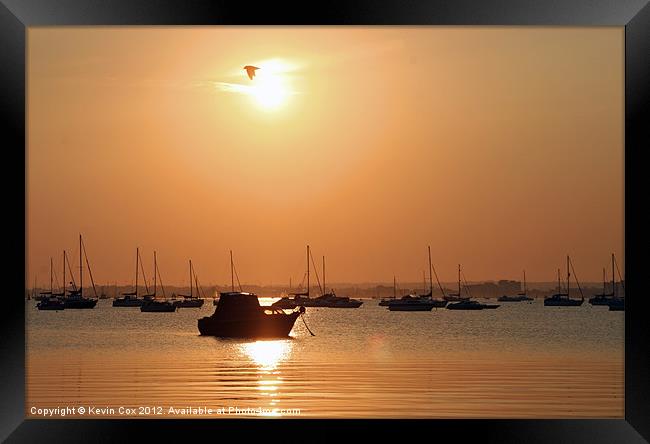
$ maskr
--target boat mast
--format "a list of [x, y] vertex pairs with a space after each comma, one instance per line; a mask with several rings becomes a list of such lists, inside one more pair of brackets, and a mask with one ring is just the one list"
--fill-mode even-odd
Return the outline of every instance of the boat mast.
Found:
[[310, 295], [310, 267], [309, 263], [310, 253], [310, 248], [308, 244], [307, 247], [307, 296], [309, 299]]
[[79, 238], [79, 259], [80, 277], [79, 296], [82, 297], [82, 289], [83, 287], [82, 282], [83, 276], [82, 255], [82, 238], [80, 233]]
[[139, 247], [137, 247], [136, 250], [136, 271], [135, 290], [135, 296], [137, 299], [138, 285], [138, 276], [139, 256]]
[[461, 266], [462, 265], [458, 264], [458, 294], [459, 300], [461, 297]]
[[570, 290], [570, 272], [569, 268], [570, 264], [569, 265], [570, 258], [569, 260], [569, 255], [567, 255], [567, 298], [569, 298]]
[[53, 277], [52, 279], [53, 271], [53, 260], [51, 256], [50, 259], [50, 296], [52, 296], [53, 292]]
[[157, 260], [156, 253], [155, 249], [153, 253], [154, 259], [154, 299], [156, 298], [157, 288]]
[[327, 292], [326, 291], [325, 282], [325, 257], [323, 254], [322, 259], [323, 277], [323, 293]]
[[233, 263], [232, 250], [230, 250], [230, 255], [231, 273], [231, 285], [232, 291], [234, 294], [235, 289], [234, 288], [234, 267]]
[[524, 286], [524, 295], [527, 295], [526, 277], [526, 275], [525, 270], [523, 270]]
[[63, 297], [65, 297], [65, 250], [63, 250]]
[[614, 276], [614, 253], [612, 253], [612, 296], [616, 297], [616, 282]]
[[[192, 262], [190, 258], [189, 263], [189, 269], [190, 277], [189, 275], [190, 283], [190, 298], [194, 297], [193, 296], [192, 276]], [[234, 289], [234, 285], [233, 283], [233, 287]], [[232, 257], [231, 260], [232, 262]]]
[[428, 246], [428, 251], [429, 269], [429, 273], [430, 289], [431, 297], [433, 297], [432, 291], [433, 287], [432, 282], [432, 268], [431, 255], [430, 246]]

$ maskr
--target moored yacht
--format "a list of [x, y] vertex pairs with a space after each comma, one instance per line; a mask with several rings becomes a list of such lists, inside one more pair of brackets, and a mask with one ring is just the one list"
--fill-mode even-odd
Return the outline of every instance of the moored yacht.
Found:
[[[364, 302], [344, 296], [337, 296], [332, 288], [329, 293], [325, 293], [314, 299], [314, 306], [318, 307], [333, 308], [359, 308]], [[325, 258], [324, 255], [322, 259], [323, 263], [323, 282], [322, 291], [325, 292]]]
[[[220, 296], [214, 312], [211, 316], [198, 319], [198, 328], [201, 335], [206, 336], [213, 336], [225, 338], [268, 338], [287, 337], [292, 329], [297, 318], [306, 310], [302, 306], [288, 313], [282, 309], [271, 307], [261, 307], [256, 294], [243, 292], [240, 284], [240, 291], [235, 291], [233, 278], [232, 280], [232, 292], [220, 292]], [[231, 275], [234, 270], [231, 251]]]
[[[157, 277], [160, 277], [160, 273], [157, 264], [157, 258], [155, 250], [154, 252], [154, 286], [153, 293], [145, 295], [144, 301], [140, 307], [141, 312], [175, 312], [177, 307], [174, 303], [167, 301], [164, 292], [164, 287], [161, 279], [161, 287], [163, 294], [164, 300], [157, 300]], [[143, 271], [143, 277], [145, 281], [145, 286], [148, 294], [148, 287], [144, 270]]]
[[138, 297], [138, 285], [139, 263], [139, 248], [136, 248], [136, 266], [135, 287], [133, 292], [122, 293], [123, 297], [114, 299], [112, 305], [114, 307], [140, 307], [144, 303], [144, 299]]
[[309, 244], [307, 246], [307, 255], [306, 257], [307, 261], [306, 282], [307, 280], [306, 290], [303, 292], [289, 293], [289, 295], [274, 302], [271, 306], [275, 308], [290, 309], [300, 306], [307, 307], [315, 307], [315, 300], [310, 297], [310, 257], [311, 257]]
[[508, 295], [503, 295], [497, 299], [500, 302], [514, 302], [531, 301], [534, 299], [527, 295], [526, 276], [525, 269], [523, 272], [523, 291], [517, 294], [512, 296]]
[[[458, 302], [448, 304], [446, 308], [452, 310], [472, 310], [495, 309], [501, 305], [497, 304], [491, 304], [481, 303], [477, 301], [471, 299], [467, 283], [465, 280], [463, 274], [463, 278], [465, 285], [465, 289], [468, 294], [467, 298], [460, 299]], [[461, 281], [460, 279], [461, 267], [459, 263], [458, 268], [459, 272], [458, 289], [458, 296], [462, 295], [461, 294]]]
[[53, 292], [53, 261], [50, 257], [50, 291], [44, 292], [40, 292], [40, 299], [36, 306], [39, 310], [54, 310], [56, 311], [65, 309], [65, 305], [63, 301], [56, 296]]
[[[98, 297], [92, 274], [85, 247], [80, 233], [79, 238], [79, 287], [77, 288], [74, 282], [74, 277], [73, 280], [73, 289], [68, 292], [69, 294], [63, 299], [66, 309], [91, 309], [95, 307], [98, 301]], [[95, 298], [88, 298], [83, 296], [83, 271], [82, 254], [85, 256], [86, 262], [91, 280], [93, 290], [95, 294]]]
[[[566, 293], [562, 293], [560, 275], [560, 271], [558, 268], [558, 293], [544, 299], [544, 306], [581, 306], [584, 301], [584, 297], [576, 276], [576, 282], [581, 295], [581, 299], [570, 299], [570, 268], [572, 264], [568, 255], [567, 256], [567, 289]], [[575, 276], [575, 269], [574, 271], [574, 278]]]
[[[183, 308], [198, 308], [203, 306], [204, 302], [204, 298], [200, 298], [200, 288], [198, 283], [198, 279], [194, 271], [191, 260], [189, 260], [190, 294], [186, 295], [181, 294], [182, 299], [175, 301], [176, 307]], [[194, 296], [193, 290], [193, 280], [195, 281], [197, 294]]]
[[617, 302], [613, 300], [622, 299], [617, 296], [617, 286], [615, 278], [615, 257], [613, 253], [611, 255], [612, 278], [611, 281], [611, 292], [609, 293], [606, 292], [606, 272], [604, 267], [603, 270], [603, 293], [595, 295], [587, 301], [592, 305], [601, 306], [610, 306], [611, 302], [614, 301], [615, 306]]

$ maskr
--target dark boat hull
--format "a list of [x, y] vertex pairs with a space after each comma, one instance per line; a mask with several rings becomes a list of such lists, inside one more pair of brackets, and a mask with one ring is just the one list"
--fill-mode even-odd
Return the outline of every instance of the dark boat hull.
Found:
[[168, 302], [160, 302], [156, 301], [154, 302], [150, 302], [143, 304], [140, 308], [141, 312], [175, 312], [177, 308], [175, 304]]
[[120, 298], [118, 299], [114, 299], [112, 305], [114, 307], [141, 307], [145, 301], [141, 299], [126, 299]]
[[60, 311], [65, 309], [65, 305], [61, 302], [62, 303], [45, 303], [44, 305], [42, 300], [41, 302], [37, 304], [37, 306], [38, 310], [55, 311]]
[[222, 319], [215, 317], [205, 317], [198, 320], [198, 327], [199, 331], [202, 336], [212, 336], [226, 338], [277, 338], [288, 337], [296, 320], [300, 314], [299, 312], [288, 313], [260, 314], [256, 316], [233, 319]]
[[613, 296], [609, 296], [599, 295], [593, 297], [589, 299], [588, 303], [594, 306], [609, 306], [611, 301], [613, 300]]
[[571, 299], [555, 300], [549, 299], [545, 299], [544, 302], [544, 306], [556, 306], [560, 307], [567, 306], [580, 306], [582, 305], [584, 301], [582, 300]]
[[482, 310], [486, 307], [482, 304], [468, 304], [461, 302], [456, 302], [458, 303], [453, 303], [449, 304], [446, 308], [450, 310]]
[[65, 309], [91, 309], [95, 307], [97, 303], [97, 299], [91, 299], [84, 298], [80, 299], [68, 299], [64, 301]]
[[609, 304], [609, 311], [623, 311], [625, 310], [624, 305], [625, 307], [624, 300], [622, 299], [615, 298], [617, 299], [612, 299]]
[[204, 303], [204, 299], [191, 299], [189, 300], [179, 300], [175, 302], [176, 307], [181, 308], [198, 308], [202, 307]]
[[426, 304], [423, 303], [419, 304], [390, 304], [388, 307], [390, 311], [430, 311], [434, 308], [434, 304]]

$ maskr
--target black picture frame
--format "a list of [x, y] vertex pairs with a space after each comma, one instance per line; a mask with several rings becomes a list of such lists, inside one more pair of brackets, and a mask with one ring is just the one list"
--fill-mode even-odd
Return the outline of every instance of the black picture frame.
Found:
[[[650, 85], [650, 7], [647, 0], [575, 0], [562, 2], [531, 0], [384, 1], [326, 2], [269, 2], [137, 0], [0, 0], [0, 108], [5, 167], [2, 177], [5, 206], [5, 246], [9, 246], [9, 264], [4, 278], [11, 282], [0, 308], [1, 377], [0, 438], [9, 442], [76, 441], [125, 441], [142, 432], [148, 439], [187, 440], [187, 431], [204, 432], [222, 440], [224, 430], [237, 429], [237, 439], [246, 439], [251, 431], [277, 437], [291, 430], [299, 434], [296, 439], [327, 440], [335, 433], [364, 437], [371, 431], [379, 431], [384, 439], [403, 439], [415, 430], [433, 438], [447, 435], [455, 440], [479, 439], [483, 442], [577, 442], [608, 443], [641, 442], [650, 437], [648, 400], [650, 396], [649, 350], [644, 315], [648, 310], [648, 297], [642, 291], [644, 249], [650, 244], [642, 230], [649, 226], [643, 202], [643, 150], [649, 146], [648, 102]], [[463, 25], [526, 26], [625, 26], [625, 272], [627, 291], [625, 318], [625, 420], [447, 420], [401, 421], [227, 420], [25, 420], [25, 317], [24, 308], [26, 235], [22, 240], [17, 235], [26, 223], [26, 188], [20, 193], [19, 180], [26, 186], [26, 105], [25, 101], [26, 31], [29, 26], [99, 25]]]

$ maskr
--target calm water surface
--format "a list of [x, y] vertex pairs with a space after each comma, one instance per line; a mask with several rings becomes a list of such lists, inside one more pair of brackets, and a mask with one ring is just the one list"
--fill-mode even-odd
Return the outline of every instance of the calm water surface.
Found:
[[[234, 417], [217, 411], [239, 408], [247, 416], [297, 416], [299, 408], [299, 417], [398, 417], [431, 418], [462, 417], [509, 418], [624, 417], [624, 312], [608, 312], [607, 307], [544, 307], [542, 302], [506, 303], [496, 310], [472, 311], [391, 312], [368, 299], [360, 309], [308, 308], [304, 319], [316, 336], [311, 336], [299, 318], [289, 339], [262, 341], [225, 340], [198, 336], [197, 319], [215, 311], [210, 299], [199, 309], [181, 309], [175, 313], [141, 313], [138, 308], [113, 308], [110, 300], [100, 300], [94, 310], [37, 311], [34, 301], [26, 301], [27, 339], [27, 415], [31, 417], [30, 408], [77, 406], [107, 408], [148, 406], [166, 416], [169, 408], [205, 407], [214, 409], [213, 417]], [[261, 304], [269, 304], [274, 300], [261, 298]]]

